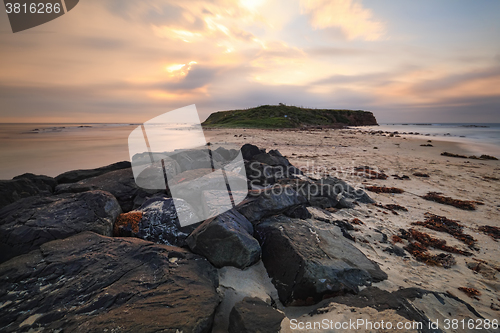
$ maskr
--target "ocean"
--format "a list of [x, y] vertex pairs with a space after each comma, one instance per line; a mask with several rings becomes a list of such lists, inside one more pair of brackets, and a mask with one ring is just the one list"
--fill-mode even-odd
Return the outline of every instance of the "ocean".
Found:
[[500, 123], [428, 123], [424, 124], [412, 123], [401, 123], [399, 124], [392, 123], [388, 124], [380, 124], [380, 126], [357, 127], [364, 130], [384, 131], [406, 133], [405, 136], [416, 137], [428, 136], [440, 141], [447, 141], [459, 143], [460, 148], [466, 151], [470, 154], [478, 155], [485, 154], [495, 156], [500, 158]]
[[[27, 172], [55, 176], [69, 170], [96, 168], [120, 161], [129, 160], [128, 141], [128, 136], [140, 124], [0, 124], [0, 179], [8, 179]], [[379, 126], [361, 127], [367, 129], [404, 133], [420, 133], [419, 137], [425, 134], [438, 140], [444, 140], [458, 142], [460, 146], [471, 154], [486, 154], [500, 157], [500, 124], [383, 124]]]

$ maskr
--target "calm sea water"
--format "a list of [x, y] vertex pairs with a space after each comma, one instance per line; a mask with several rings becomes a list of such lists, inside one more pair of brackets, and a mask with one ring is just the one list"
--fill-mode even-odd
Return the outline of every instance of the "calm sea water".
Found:
[[[53, 176], [69, 170], [95, 168], [113, 163], [118, 161], [129, 160], [128, 135], [140, 124], [0, 124], [0, 179], [9, 179], [17, 175], [28, 172]], [[407, 132], [418, 132], [422, 134], [428, 134], [436, 139], [454, 141], [458, 142], [473, 154], [489, 154], [500, 158], [500, 124], [432, 124], [426, 125], [406, 124], [384, 124], [376, 127], [367, 127], [376, 130]], [[169, 128], [169, 136], [173, 135], [173, 129]], [[182, 140], [182, 132], [177, 136]]]
[[382, 124], [379, 126], [362, 127], [362, 129], [369, 129], [377, 131], [379, 130], [393, 132], [397, 131], [400, 133], [420, 133], [417, 135], [413, 134], [409, 134], [409, 136], [421, 137], [425, 135], [433, 137], [437, 140], [446, 141], [450, 141], [458, 143], [461, 148], [467, 151], [471, 154], [486, 154], [495, 156], [500, 158], [500, 123], [444, 123], [422, 124], [409, 123], [407, 124]]

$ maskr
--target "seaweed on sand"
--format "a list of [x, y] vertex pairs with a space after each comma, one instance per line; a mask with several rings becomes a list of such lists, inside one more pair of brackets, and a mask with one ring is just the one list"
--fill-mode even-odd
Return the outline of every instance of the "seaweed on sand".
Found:
[[445, 217], [432, 214], [427, 212], [425, 215], [426, 219], [424, 222], [415, 222], [411, 225], [419, 225], [436, 231], [445, 232], [451, 235], [455, 238], [461, 241], [467, 245], [471, 247], [476, 243], [476, 240], [471, 236], [463, 233], [464, 226], [454, 220], [449, 219]]
[[367, 186], [366, 189], [372, 192], [379, 193], [402, 193], [405, 191], [403, 190], [398, 188], [392, 187], [385, 187], [371, 186]]
[[478, 289], [463, 287], [459, 287], [458, 289], [463, 292], [468, 296], [475, 299], [479, 300], [479, 296], [481, 295], [480, 291], [476, 290]]
[[390, 211], [395, 215], [400, 215], [395, 211], [408, 211], [405, 207], [395, 204], [386, 204], [386, 205], [374, 203], [373, 205], [380, 208], [386, 209]]
[[359, 176], [362, 176], [369, 179], [380, 179], [385, 180], [389, 177], [388, 176], [382, 172], [375, 171], [374, 169], [369, 167], [370, 166], [362, 166], [354, 168], [354, 172], [355, 170]]
[[499, 227], [489, 226], [480, 226], [478, 229], [491, 237], [495, 239], [500, 239], [500, 229]]
[[423, 199], [436, 202], [443, 204], [449, 205], [465, 210], [476, 210], [476, 205], [484, 205], [484, 203], [477, 201], [471, 201], [455, 199], [453, 198], [444, 196], [439, 193], [435, 192], [428, 192], [426, 195], [422, 196]]

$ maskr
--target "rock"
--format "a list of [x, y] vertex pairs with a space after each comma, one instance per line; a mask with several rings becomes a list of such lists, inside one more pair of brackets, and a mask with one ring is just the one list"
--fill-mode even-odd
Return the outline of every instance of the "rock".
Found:
[[65, 238], [83, 231], [91, 231], [111, 237], [114, 220], [121, 212], [120, 206], [114, 197], [108, 193], [100, 191], [91, 191], [77, 194], [66, 194], [44, 197], [31, 197], [20, 200], [0, 210], [0, 262], [3, 262], [17, 255], [23, 254], [38, 248], [42, 244], [52, 240]]
[[183, 227], [180, 226], [176, 208], [185, 210], [188, 214], [192, 214], [194, 221], [199, 221], [191, 206], [180, 199], [175, 199], [159, 197], [147, 200], [139, 209], [119, 215], [115, 222], [113, 234], [118, 237], [135, 237], [154, 242], [155, 243], [181, 247], [186, 245], [185, 241], [188, 236], [197, 226], [193, 224]]
[[131, 168], [124, 169], [108, 172], [99, 176], [82, 180], [78, 182], [69, 184], [61, 184], [56, 187], [56, 193], [77, 193], [92, 190], [100, 190], [108, 192], [115, 196], [124, 212], [127, 212], [140, 206], [145, 201], [148, 196], [152, 196], [159, 193], [165, 193], [165, 190], [145, 190], [136, 185]]
[[70, 183], [74, 183], [84, 179], [90, 178], [102, 175], [108, 172], [129, 168], [131, 167], [131, 163], [127, 161], [122, 161], [106, 166], [94, 169], [78, 170], [69, 171], [59, 175], [55, 178], [58, 184]]
[[340, 230], [335, 226], [319, 221], [294, 219], [283, 216], [275, 216], [262, 221], [255, 228], [255, 234], [262, 248], [262, 259], [270, 277], [277, 289], [281, 302], [286, 305], [315, 303], [324, 298], [344, 293], [357, 293], [360, 287], [369, 285], [374, 281], [386, 280], [387, 276], [377, 264], [367, 259], [363, 253], [342, 237]]
[[25, 178], [19, 178], [21, 179], [5, 180], [0, 180], [0, 208], [2, 208], [21, 199], [36, 195], [43, 193], [42, 192], [39, 187], [30, 180]]
[[429, 322], [439, 320], [440, 325], [444, 319], [459, 318], [469, 318], [476, 319], [483, 318], [472, 306], [459, 298], [446, 293], [429, 291], [417, 288], [410, 288], [402, 289], [392, 292], [385, 291], [375, 287], [368, 287], [360, 292], [358, 295], [346, 295], [333, 298], [331, 304], [343, 304], [357, 308], [371, 307], [379, 311], [383, 311], [391, 309], [406, 319], [422, 323], [422, 327], [421, 332], [429, 333], [442, 332], [441, 330], [429, 329]]
[[3, 306], [0, 318], [0, 331], [5, 332], [35, 331], [54, 332], [210, 332], [215, 311], [219, 301], [217, 291], [218, 279], [216, 271], [204, 258], [179, 248], [155, 244], [135, 238], [110, 238], [90, 232], [85, 232], [68, 238], [43, 244], [40, 249], [12, 259], [0, 266], [0, 302]]
[[394, 254], [395, 255], [400, 257], [404, 257], [407, 256], [407, 255], [403, 248], [400, 247], [396, 245], [391, 245], [393, 246], [386, 247], [383, 251]]
[[253, 232], [253, 226], [246, 218], [237, 211], [233, 209], [206, 221], [193, 231], [186, 241], [192, 251], [205, 256], [215, 267], [233, 266], [241, 269], [252, 265], [260, 259], [261, 251], [258, 241], [252, 236]]
[[54, 190], [57, 184], [58, 184], [55, 178], [43, 175], [37, 175], [30, 173], [27, 173], [20, 175], [13, 178], [13, 180], [20, 179], [28, 179], [43, 192], [47, 192], [52, 193]]
[[174, 197], [182, 199], [191, 204], [195, 210], [198, 216], [204, 220], [217, 215], [222, 212], [226, 211], [233, 208], [231, 200], [229, 196], [228, 185], [231, 190], [234, 203], [238, 204], [246, 197], [247, 191], [247, 179], [239, 173], [228, 171], [223, 173], [219, 170], [214, 172], [210, 169], [197, 169], [183, 172], [175, 177], [169, 182], [172, 195]]
[[246, 297], [235, 305], [230, 313], [229, 322], [229, 333], [279, 333], [281, 326], [281, 322], [285, 316], [280, 312], [258, 298], [254, 298]]
[[248, 160], [252, 160], [253, 156], [257, 155], [258, 154], [263, 153], [266, 151], [260, 149], [256, 146], [251, 144], [246, 144], [241, 147], [241, 151], [243, 159]]
[[353, 208], [356, 203], [375, 203], [365, 192], [360, 189], [355, 189], [344, 181], [333, 177], [328, 177], [317, 180], [308, 179], [304, 177], [300, 177], [303, 179], [284, 179], [277, 181], [281, 185], [287, 185], [291, 186], [300, 194], [306, 198], [311, 205], [325, 209], [333, 207], [338, 208]]
[[267, 188], [262, 190], [255, 190], [249, 191], [248, 199], [242, 202], [236, 209], [251, 222], [253, 223], [258, 221], [265, 217], [286, 212], [292, 213], [299, 206], [303, 205], [307, 202], [305, 198], [297, 193], [291, 186], [276, 186], [271, 188]]

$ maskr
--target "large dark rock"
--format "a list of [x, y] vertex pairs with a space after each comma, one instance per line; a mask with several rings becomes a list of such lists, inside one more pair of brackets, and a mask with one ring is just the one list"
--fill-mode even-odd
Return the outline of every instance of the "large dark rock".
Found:
[[186, 241], [192, 251], [205, 256], [215, 267], [233, 266], [241, 269], [250, 266], [255, 263], [260, 259], [261, 250], [258, 241], [253, 236], [253, 226], [247, 219], [235, 210], [233, 209], [206, 221], [193, 231]]
[[21, 175], [20, 175], [13, 178], [13, 180], [20, 179], [29, 179], [37, 187], [43, 192], [44, 191], [52, 193], [54, 190], [57, 184], [58, 184], [55, 178], [43, 175], [37, 175], [30, 173], [26, 173]]
[[43, 244], [40, 249], [18, 257], [0, 265], [0, 332], [26, 332], [30, 331], [63, 332], [210, 332], [215, 310], [220, 300], [216, 290], [218, 283], [217, 271], [204, 258], [179, 248], [156, 244], [135, 238], [109, 238], [90, 232], [85, 232], [72, 237]]
[[14, 177], [12, 180], [0, 180], [0, 208], [4, 207], [23, 198], [36, 195], [48, 195], [52, 194], [57, 183], [54, 178], [42, 175], [36, 175], [29, 173]]
[[229, 333], [278, 333], [281, 328], [281, 323], [285, 316], [280, 312], [258, 298], [254, 298], [246, 297], [235, 305], [231, 311], [229, 319]]
[[371, 261], [360, 251], [345, 239], [337, 228], [330, 224], [318, 221], [294, 219], [283, 216], [276, 216], [264, 220], [255, 227], [255, 234], [262, 247], [262, 259], [283, 304], [305, 304], [317, 302], [323, 298], [346, 293], [357, 293], [360, 287], [369, 285], [374, 281], [380, 281], [387, 278], [386, 274], [382, 271], [377, 264]]
[[303, 205], [307, 202], [305, 198], [297, 193], [291, 186], [277, 186], [260, 190], [251, 190], [246, 200], [241, 203], [237, 208], [238, 211], [253, 223], [258, 221], [265, 217], [277, 214], [290, 212], [291, 213], [299, 206]]
[[282, 179], [277, 182], [281, 185], [287, 185], [292, 187], [300, 194], [305, 197], [312, 206], [323, 208], [328, 208], [332, 207], [341, 208], [353, 208], [356, 203], [375, 203], [363, 190], [354, 188], [342, 180], [332, 177], [327, 177], [319, 180], [303, 179]]
[[[333, 305], [336, 303], [344, 304], [350, 307], [360, 308], [369, 307], [376, 309], [378, 311], [393, 310], [399, 315], [409, 320], [422, 323], [422, 329], [418, 331], [426, 333], [432, 333], [443, 332], [442, 330], [430, 328], [429, 323], [436, 320], [435, 314], [444, 314], [446, 319], [459, 318], [472, 318], [474, 321], [483, 318], [472, 306], [459, 298], [448, 293], [438, 292], [434, 292], [417, 288], [408, 288], [402, 289], [392, 292], [385, 291], [375, 287], [369, 287], [361, 291], [356, 295], [349, 295], [339, 296], [331, 299]], [[432, 318], [427, 317], [429, 314], [434, 315]], [[439, 327], [443, 327], [441, 321]], [[326, 310], [322, 309], [321, 314]]]
[[108, 172], [129, 168], [131, 167], [131, 163], [127, 161], [122, 161], [106, 166], [94, 169], [76, 170], [65, 172], [59, 175], [55, 178], [58, 184], [70, 183], [74, 183], [84, 179], [90, 178], [102, 175]]
[[0, 208], [4, 207], [21, 199], [24, 198], [40, 194], [42, 192], [39, 187], [34, 184], [31, 180], [24, 178], [19, 179], [7, 180], [0, 180]]
[[43, 197], [28, 197], [7, 206], [0, 210], [0, 262], [3, 262], [17, 255], [23, 254], [38, 248], [42, 244], [52, 240], [65, 238], [83, 231], [93, 231], [104, 235], [111, 236], [114, 221], [121, 212], [120, 206], [114, 197], [108, 193], [101, 191], [93, 191], [77, 194], [66, 194]]
[[241, 147], [241, 151], [243, 159], [248, 160], [252, 160], [252, 158], [256, 155], [261, 153], [265, 153], [265, 150], [262, 150], [257, 147], [257, 146], [250, 144], [246, 144]]
[[191, 224], [184, 227], [180, 225], [177, 213], [177, 209], [182, 209], [186, 211], [186, 216], [191, 213], [192, 217], [192, 221], [197, 222], [198, 218], [194, 212], [192, 207], [181, 199], [174, 199], [162, 197], [148, 199], [139, 209], [119, 215], [114, 225], [114, 235], [124, 237], [135, 237], [161, 244], [181, 247], [186, 245], [185, 241], [188, 236], [199, 224]]
[[56, 193], [77, 193], [92, 190], [102, 190], [110, 193], [115, 196], [124, 212], [127, 212], [140, 206], [148, 197], [158, 193], [165, 193], [165, 190], [146, 190], [139, 187], [136, 183], [131, 168], [108, 172], [99, 176], [82, 180], [78, 182], [69, 184], [61, 184], [56, 187]]

